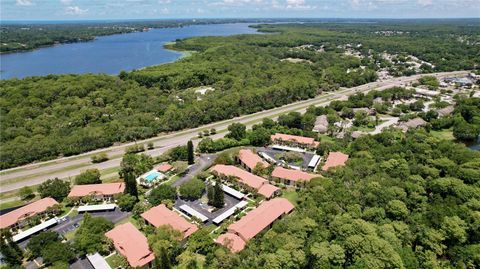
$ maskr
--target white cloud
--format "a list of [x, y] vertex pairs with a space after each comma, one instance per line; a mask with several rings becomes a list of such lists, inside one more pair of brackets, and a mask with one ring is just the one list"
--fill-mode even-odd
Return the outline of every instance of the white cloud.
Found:
[[31, 6], [35, 4], [32, 1], [28, 0], [16, 0], [16, 5], [21, 6]]
[[65, 14], [72, 15], [82, 15], [88, 12], [88, 9], [81, 9], [80, 7], [76, 6], [69, 6], [65, 8]]
[[72, 0], [60, 0], [61, 3], [65, 5], [71, 4], [72, 2]]
[[172, 2], [171, 0], [158, 0], [158, 3], [161, 4], [168, 4]]

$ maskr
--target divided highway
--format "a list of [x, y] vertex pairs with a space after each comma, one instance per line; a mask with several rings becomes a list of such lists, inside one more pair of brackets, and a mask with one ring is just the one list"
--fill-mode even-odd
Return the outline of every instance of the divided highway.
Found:
[[[196, 145], [199, 141], [197, 137], [198, 132], [207, 129], [215, 128], [218, 133], [211, 138], [218, 138], [223, 136], [228, 126], [235, 121], [250, 126], [259, 122], [265, 117], [274, 118], [278, 117], [278, 115], [294, 111], [303, 112], [311, 105], [320, 106], [328, 105], [333, 100], [342, 100], [353, 94], [360, 92], [367, 92], [371, 90], [383, 90], [391, 87], [404, 85], [426, 75], [433, 75], [439, 78], [466, 75], [469, 71], [450, 72], [418, 75], [408, 77], [394, 78], [387, 80], [374, 82], [351, 88], [341, 89], [335, 92], [327, 93], [322, 94], [314, 98], [289, 104], [284, 106], [214, 123], [195, 128], [162, 135], [142, 141], [137, 141], [137, 143], [143, 143], [154, 142], [155, 149], [144, 152], [152, 156], [158, 156], [172, 148], [177, 146], [186, 144], [188, 140], [193, 140]], [[49, 161], [32, 164], [0, 171], [0, 193], [16, 190], [24, 186], [30, 186], [39, 184], [50, 178], [66, 178], [73, 177], [88, 169], [96, 168], [102, 170], [114, 168], [119, 166], [124, 152], [127, 147], [134, 144], [134, 142], [97, 150], [74, 156], [61, 158]], [[97, 164], [91, 164], [91, 156], [99, 153], [104, 152], [109, 156], [109, 160], [105, 162]]]

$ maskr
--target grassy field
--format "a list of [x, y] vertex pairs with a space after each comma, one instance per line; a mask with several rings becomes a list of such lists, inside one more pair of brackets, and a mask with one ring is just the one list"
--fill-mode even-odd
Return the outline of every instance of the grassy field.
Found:
[[124, 264], [124, 258], [117, 254], [115, 254], [106, 258], [107, 263], [109, 264], [111, 268], [115, 268], [122, 267]]
[[439, 131], [433, 130], [431, 130], [430, 134], [435, 137], [440, 139], [449, 140], [455, 140], [454, 136], [453, 135], [453, 131], [451, 127], [450, 129], [438, 130]]
[[294, 205], [296, 206], [299, 198], [298, 193], [294, 190], [284, 190], [282, 196], [282, 197], [287, 199], [288, 200]]

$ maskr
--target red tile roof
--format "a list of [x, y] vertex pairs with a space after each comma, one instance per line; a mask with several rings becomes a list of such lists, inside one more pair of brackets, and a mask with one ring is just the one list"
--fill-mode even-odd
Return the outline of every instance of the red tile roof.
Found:
[[223, 165], [219, 164], [221, 165], [216, 165], [212, 168], [211, 169], [216, 172], [220, 174], [222, 174], [226, 176], [232, 176], [236, 177], [244, 184], [250, 186], [250, 187], [258, 190], [263, 184], [267, 183], [267, 180], [261, 177], [255, 175], [246, 171], [235, 166], [229, 165]]
[[167, 172], [173, 168], [173, 166], [167, 163], [164, 163], [160, 165], [156, 168], [158, 170], [156, 171], [163, 172]]
[[123, 193], [125, 189], [125, 184], [123, 183], [107, 183], [103, 184], [97, 184], [79, 185], [75, 185], [71, 190], [68, 196], [69, 197], [82, 197], [90, 195], [111, 195]]
[[165, 205], [161, 204], [157, 206], [150, 209], [142, 214], [141, 215], [147, 222], [151, 224], [157, 228], [164, 225], [170, 225], [172, 228], [181, 232], [184, 234], [184, 238], [186, 238], [199, 229], [197, 226], [189, 222], [179, 215], [169, 209]]
[[28, 217], [41, 213], [45, 212], [48, 208], [59, 203], [52, 198], [48, 197], [31, 203], [26, 205], [22, 207], [7, 213], [0, 216], [0, 229], [6, 228], [11, 226], [15, 224], [19, 221]]
[[349, 155], [347, 155], [341, 152], [330, 152], [324, 165], [322, 168], [323, 171], [327, 171], [329, 169], [333, 167], [340, 166], [345, 166], [345, 164], [349, 157]]
[[279, 188], [275, 186], [268, 183], [267, 183], [263, 185], [257, 190], [259, 194], [263, 195], [264, 197], [268, 198], [272, 197], [275, 193], [275, 192], [279, 190]]
[[255, 209], [249, 212], [243, 217], [238, 221], [232, 224], [228, 228], [228, 232], [233, 233], [237, 235], [245, 241], [247, 241], [254, 237], [283, 215], [288, 213], [292, 211], [294, 207], [287, 199], [283, 198], [274, 198], [274, 199], [261, 203], [261, 205]]
[[271, 136], [271, 141], [280, 140], [292, 142], [314, 146], [318, 146], [319, 142], [316, 142], [313, 138], [300, 136], [291, 135], [279, 133], [277, 133]]
[[221, 235], [214, 241], [217, 243], [226, 247], [232, 251], [232, 252], [236, 253], [244, 249], [246, 244], [246, 242], [238, 236], [235, 234], [227, 232], [227, 233]]
[[266, 162], [256, 154], [252, 151], [248, 149], [241, 149], [238, 156], [241, 162], [243, 163], [248, 167], [253, 170], [258, 163], [259, 163], [264, 166], [262, 167], [267, 167], [268, 165], [268, 163]]
[[134, 225], [128, 222], [117, 226], [113, 229], [104, 234], [112, 240], [116, 250], [126, 257], [127, 260], [132, 267], [142, 267], [154, 260], [154, 253], [150, 250], [147, 239]]
[[218, 173], [218, 174], [222, 174], [226, 176], [232, 176], [238, 178], [241, 183], [246, 185], [256, 190], [259, 194], [264, 196], [267, 198], [273, 197], [273, 194], [280, 189], [270, 184], [269, 184], [267, 180], [261, 177], [255, 175], [246, 171], [235, 166], [229, 165], [216, 165], [210, 169]]
[[291, 181], [309, 181], [313, 178], [320, 177], [320, 175], [312, 174], [302, 171], [298, 170], [288, 169], [281, 167], [275, 167], [275, 168], [272, 173], [272, 177], [290, 180]]

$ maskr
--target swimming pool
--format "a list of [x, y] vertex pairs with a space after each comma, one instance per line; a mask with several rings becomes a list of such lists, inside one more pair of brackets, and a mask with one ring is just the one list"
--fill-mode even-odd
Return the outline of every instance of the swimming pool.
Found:
[[144, 177], [145, 179], [146, 180], [150, 182], [155, 180], [162, 175], [162, 174], [156, 171], [152, 171], [149, 173]]

